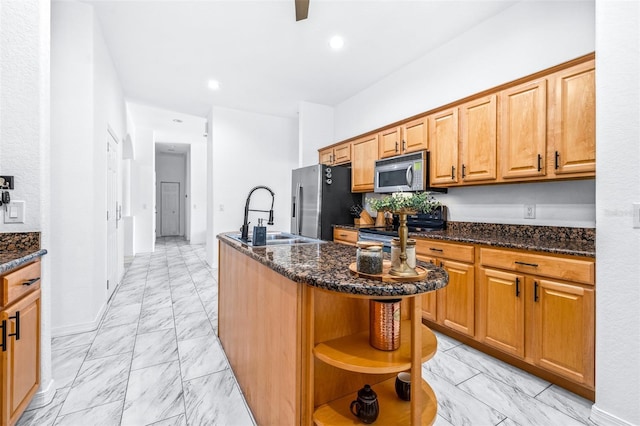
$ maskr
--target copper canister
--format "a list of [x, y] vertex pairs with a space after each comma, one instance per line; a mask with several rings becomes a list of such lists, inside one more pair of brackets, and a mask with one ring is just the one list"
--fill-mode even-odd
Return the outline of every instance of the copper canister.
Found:
[[398, 298], [391, 300], [370, 300], [370, 335], [369, 340], [371, 346], [377, 349], [387, 351], [392, 351], [398, 349], [400, 345], [400, 320], [401, 316], [400, 311], [401, 302]]

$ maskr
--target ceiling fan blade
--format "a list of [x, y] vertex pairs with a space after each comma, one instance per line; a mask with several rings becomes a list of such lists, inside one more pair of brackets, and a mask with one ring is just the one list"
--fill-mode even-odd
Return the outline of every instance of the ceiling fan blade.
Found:
[[307, 19], [308, 15], [309, 3], [310, 0], [295, 0], [296, 20], [297, 21]]

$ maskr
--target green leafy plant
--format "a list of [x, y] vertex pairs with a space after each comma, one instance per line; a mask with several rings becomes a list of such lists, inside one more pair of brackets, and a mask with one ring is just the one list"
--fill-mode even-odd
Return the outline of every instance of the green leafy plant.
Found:
[[377, 211], [385, 211], [398, 212], [403, 211], [407, 212], [426, 213], [432, 212], [436, 208], [442, 204], [427, 192], [421, 192], [419, 193], [397, 193], [381, 198], [369, 200], [369, 205]]

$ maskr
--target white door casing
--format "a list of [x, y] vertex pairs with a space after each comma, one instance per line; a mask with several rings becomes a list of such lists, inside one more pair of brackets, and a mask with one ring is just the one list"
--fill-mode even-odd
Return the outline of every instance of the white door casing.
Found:
[[175, 236], [179, 235], [180, 227], [180, 216], [179, 212], [180, 208], [180, 182], [161, 182], [161, 208], [160, 212], [161, 218], [161, 236]]
[[106, 200], [107, 210], [106, 214], [107, 222], [107, 246], [106, 255], [107, 275], [106, 280], [107, 284], [107, 300], [111, 297], [117, 285], [117, 272], [118, 250], [117, 236], [118, 194], [118, 169], [117, 146], [117, 139], [109, 130], [107, 133], [107, 167], [106, 190]]

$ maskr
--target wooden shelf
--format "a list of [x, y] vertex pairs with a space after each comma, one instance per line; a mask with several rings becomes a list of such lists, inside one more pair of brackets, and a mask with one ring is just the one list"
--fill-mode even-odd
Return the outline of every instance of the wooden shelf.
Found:
[[[356, 372], [371, 374], [397, 373], [411, 369], [411, 320], [404, 320], [401, 324], [401, 341], [400, 348], [394, 351], [384, 351], [373, 348], [369, 343], [369, 332], [367, 331], [318, 344], [314, 349], [314, 355], [320, 360], [328, 364], [341, 369]], [[435, 335], [428, 327], [421, 325], [422, 343], [422, 363], [435, 355], [437, 348], [437, 341]]]
[[[380, 413], [374, 424], [385, 425], [411, 425], [411, 402], [400, 400], [395, 392], [395, 377], [371, 387], [377, 393], [380, 409]], [[357, 395], [353, 394], [330, 402], [319, 407], [314, 411], [313, 420], [315, 425], [322, 426], [353, 425], [364, 424], [350, 412], [350, 402], [356, 399]], [[422, 379], [421, 388], [422, 392], [421, 399], [422, 412], [421, 425], [430, 425], [434, 422], [437, 411], [437, 401], [434, 393], [429, 384]]]

